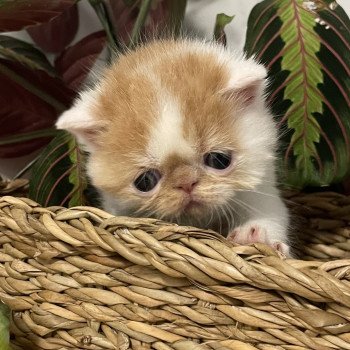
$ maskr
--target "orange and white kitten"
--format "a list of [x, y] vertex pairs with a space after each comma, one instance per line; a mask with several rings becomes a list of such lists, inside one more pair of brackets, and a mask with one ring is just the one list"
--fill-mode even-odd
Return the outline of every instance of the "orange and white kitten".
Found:
[[236, 55], [217, 44], [182, 39], [156, 41], [144, 45], [119, 57], [111, 67], [107, 68], [99, 82], [92, 88], [82, 92], [72, 108], [64, 113], [57, 122], [57, 128], [67, 130], [73, 134], [89, 153], [87, 172], [92, 184], [100, 191], [105, 209], [117, 215], [146, 216], [167, 220], [180, 224], [216, 229], [233, 241], [243, 244], [255, 242], [267, 243], [288, 256], [290, 248], [287, 235], [288, 213], [275, 185], [275, 152], [277, 140], [277, 130], [272, 117], [265, 104], [264, 95], [266, 68], [252, 60]]

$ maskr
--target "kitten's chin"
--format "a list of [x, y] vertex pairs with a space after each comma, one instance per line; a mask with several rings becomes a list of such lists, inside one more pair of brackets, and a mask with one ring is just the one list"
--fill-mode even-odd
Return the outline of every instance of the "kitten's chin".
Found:
[[[226, 215], [221, 204], [216, 203], [197, 200], [192, 200], [187, 203], [183, 205], [182, 209], [177, 217], [176, 223], [180, 225], [199, 227], [198, 228], [214, 230], [224, 236], [226, 236], [233, 222], [227, 220], [233, 219], [231, 215]], [[223, 216], [218, 216], [223, 212]]]
[[197, 216], [195, 217], [201, 216], [205, 213], [207, 212], [208, 208], [207, 204], [202, 200], [201, 200], [194, 196], [189, 196], [185, 198], [184, 198], [179, 209], [179, 214], [182, 215], [191, 217], [192, 216]]
[[190, 213], [194, 211], [203, 210], [204, 204], [200, 202], [195, 200], [191, 200], [184, 206], [183, 211], [185, 213]]
[[177, 223], [181, 225], [184, 225], [200, 227], [203, 222], [207, 220], [210, 210], [207, 204], [203, 202], [196, 200], [192, 200], [183, 205], [179, 210], [176, 216], [178, 218]]

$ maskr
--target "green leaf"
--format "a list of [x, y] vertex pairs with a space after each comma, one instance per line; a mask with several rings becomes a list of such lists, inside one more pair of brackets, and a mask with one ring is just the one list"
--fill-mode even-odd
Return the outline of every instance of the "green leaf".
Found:
[[106, 4], [103, 0], [89, 0], [90, 5], [94, 10], [106, 34], [107, 39], [108, 43], [107, 50], [108, 48], [108, 56], [107, 61], [110, 61], [112, 57], [112, 52], [121, 49], [121, 46], [119, 42], [116, 37], [115, 28], [114, 28], [107, 9]]
[[124, 4], [129, 7], [131, 7], [135, 5], [139, 0], [123, 0]]
[[6, 58], [11, 60], [16, 61], [34, 70], [38, 69], [46, 71], [50, 76], [56, 76], [55, 70], [49, 62], [44, 54], [32, 45], [21, 40], [8, 36], [4, 35], [0, 35], [0, 55]]
[[10, 350], [9, 335], [9, 311], [8, 307], [4, 304], [0, 302], [0, 349], [3, 350]]
[[58, 205], [72, 207], [70, 206], [86, 205], [85, 191], [87, 187], [87, 183], [84, 171], [84, 157], [82, 152], [79, 148], [73, 136], [63, 131], [59, 131], [59, 133], [45, 149], [36, 163], [33, 168], [29, 188], [29, 197], [44, 206]]
[[140, 41], [140, 37], [141, 31], [145, 23], [152, 5], [152, 0], [142, 0], [138, 14], [134, 25], [131, 34], [129, 45], [129, 47], [132, 47], [136, 45]]
[[5, 137], [0, 137], [0, 146], [7, 145], [15, 144], [21, 142], [32, 140], [40, 138], [45, 138], [55, 136], [58, 132], [58, 130], [54, 128], [45, 128], [47, 129], [43, 129], [24, 133], [17, 134]]
[[169, 0], [169, 25], [171, 29], [171, 33], [172, 33], [176, 36], [180, 34], [180, 32], [185, 14], [185, 12], [187, 4], [187, 0]]
[[249, 55], [254, 55], [269, 68], [270, 83], [268, 91], [269, 95], [268, 101], [277, 117], [279, 127], [284, 131], [282, 140], [283, 168], [288, 184], [300, 187], [309, 185], [316, 186], [328, 185], [340, 181], [349, 173], [350, 167], [350, 42], [350, 21], [343, 9], [334, 2], [325, 1], [307, 2], [300, 0], [264, 0], [254, 7], [249, 18], [245, 49]]
[[230, 23], [231, 23], [234, 17], [235, 16], [229, 16], [223, 13], [219, 13], [221, 14], [217, 14], [214, 29], [214, 39], [218, 42], [224, 44], [226, 47], [226, 35], [224, 31], [225, 27]]

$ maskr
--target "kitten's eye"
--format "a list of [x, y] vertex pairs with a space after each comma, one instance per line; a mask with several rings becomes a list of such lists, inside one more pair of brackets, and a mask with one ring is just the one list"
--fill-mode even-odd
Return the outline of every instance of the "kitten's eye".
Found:
[[161, 177], [161, 175], [158, 170], [154, 169], [152, 169], [143, 173], [134, 181], [134, 185], [139, 191], [144, 192], [148, 192], [152, 190], [157, 184], [159, 181]]
[[204, 162], [206, 166], [216, 169], [221, 170], [223, 170], [229, 167], [231, 163], [232, 157], [231, 152], [225, 152], [227, 153], [219, 152], [213, 152], [205, 154], [204, 158]]

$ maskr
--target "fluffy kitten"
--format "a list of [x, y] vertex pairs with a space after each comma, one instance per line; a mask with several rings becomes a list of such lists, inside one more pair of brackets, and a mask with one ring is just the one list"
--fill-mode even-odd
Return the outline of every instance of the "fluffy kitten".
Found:
[[113, 65], [106, 70], [101, 80], [94, 88], [82, 92], [72, 108], [64, 113], [57, 122], [57, 128], [67, 130], [76, 136], [89, 153], [87, 172], [94, 186], [100, 191], [105, 209], [117, 215], [150, 216], [182, 224], [218, 230], [232, 240], [239, 243], [265, 242], [289, 256], [289, 242], [287, 237], [288, 213], [276, 188], [274, 163], [277, 133], [273, 118], [266, 107], [263, 94], [266, 72], [265, 68], [251, 59], [247, 59], [233, 54], [217, 44], [186, 40], [166, 40], [152, 42], [120, 56]]

